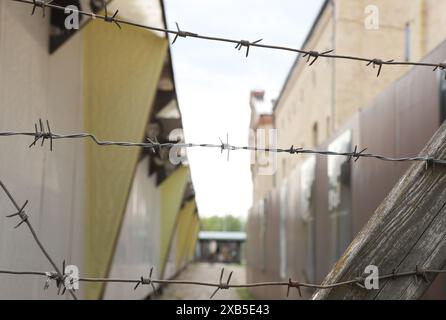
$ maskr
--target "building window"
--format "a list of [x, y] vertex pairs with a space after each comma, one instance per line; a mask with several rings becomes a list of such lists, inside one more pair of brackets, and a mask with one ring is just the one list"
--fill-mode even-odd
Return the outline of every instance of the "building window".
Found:
[[315, 229], [314, 223], [315, 197], [316, 156], [313, 155], [306, 160], [301, 167], [300, 178], [299, 214], [303, 224], [303, 241], [305, 241], [303, 248], [304, 248], [305, 270], [304, 270], [306, 281], [315, 282]]
[[412, 38], [412, 34], [411, 25], [409, 21], [405, 26], [405, 61], [410, 61], [411, 59]]
[[284, 183], [281, 189], [280, 196], [280, 209], [279, 233], [280, 231], [279, 239], [280, 245], [279, 243], [280, 265], [280, 275], [282, 279], [288, 278], [287, 277], [288, 270], [287, 265], [287, 235], [286, 231], [287, 225], [287, 218], [286, 220], [287, 212], [287, 185], [288, 184]]
[[[335, 156], [328, 158], [328, 201], [330, 221], [331, 239], [331, 250], [332, 262], [335, 263], [341, 256], [349, 245], [352, 239], [351, 208], [351, 168], [350, 163], [346, 157]], [[351, 152], [351, 131], [347, 131], [329, 145], [329, 150], [335, 152]]]
[[317, 146], [319, 142], [318, 129], [318, 123], [316, 123], [318, 122], [314, 123], [312, 130], [312, 138], [313, 146]]

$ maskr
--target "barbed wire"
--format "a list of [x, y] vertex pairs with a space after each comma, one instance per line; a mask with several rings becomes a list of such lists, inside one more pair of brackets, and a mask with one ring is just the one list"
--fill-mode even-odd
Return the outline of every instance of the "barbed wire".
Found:
[[[8, 215], [7, 218], [20, 217], [20, 222], [14, 227], [15, 229], [19, 227], [23, 224], [26, 224], [34, 239], [36, 243], [46, 258], [52, 266], [54, 268], [55, 272], [50, 273], [51, 279], [56, 281], [58, 290], [58, 294], [65, 294], [66, 289], [65, 282], [68, 275], [65, 274], [65, 259], [62, 265], [63, 274], [59, 269], [54, 261], [49, 254], [47, 249], [44, 246], [37, 235], [29, 219], [29, 216], [26, 214], [25, 209], [28, 203], [28, 199], [21, 207], [18, 203], [7, 188], [4, 183], [0, 179], [0, 186], [3, 190], [14, 206], [18, 212]], [[67, 289], [73, 299], [77, 300], [77, 296], [72, 289]], [[39, 272], [34, 274], [40, 274]]]
[[[249, 288], [278, 286], [287, 287], [287, 296], [289, 296], [290, 289], [296, 288], [301, 298], [302, 296], [301, 288], [320, 289], [331, 289], [337, 287], [349, 285], [356, 285], [366, 290], [365, 281], [371, 276], [363, 274], [350, 280], [339, 282], [323, 284], [317, 284], [295, 281], [290, 278], [286, 281], [249, 283], [239, 284], [230, 284], [233, 272], [230, 272], [228, 277], [224, 280], [225, 271], [222, 268], [218, 282], [214, 282], [183, 280], [174, 280], [152, 279], [153, 267], [150, 270], [148, 277], [141, 276], [135, 279], [123, 278], [112, 278], [76, 277], [66, 272], [65, 263], [64, 259], [61, 271], [57, 266], [40, 240], [31, 223], [28, 216], [25, 211], [28, 201], [27, 201], [20, 207], [17, 202], [3, 182], [0, 179], [0, 186], [11, 202], [17, 210], [17, 212], [6, 216], [7, 218], [20, 217], [20, 222], [13, 228], [19, 228], [23, 223], [27, 225], [37, 245], [55, 270], [47, 272], [37, 271], [0, 270], [0, 274], [9, 275], [26, 276], [28, 275], [45, 277], [44, 291], [49, 288], [51, 281], [56, 281], [57, 294], [63, 294], [68, 290], [73, 299], [77, 299], [73, 287], [76, 282], [97, 283], [120, 283], [135, 284], [134, 290], [143, 285], [151, 285], [154, 294], [158, 294], [155, 285], [192, 285], [216, 288], [210, 297], [211, 300], [220, 290], [227, 290], [233, 288]], [[419, 278], [429, 283], [428, 273], [436, 275], [446, 273], [446, 270], [423, 269], [416, 265], [414, 271], [407, 271], [397, 272], [396, 268], [391, 273], [376, 277], [373, 279], [384, 280], [393, 280], [403, 277], [414, 276], [417, 282]], [[37, 143], [36, 139], [33, 144]]]
[[96, 136], [90, 133], [58, 134], [52, 132], [49, 122], [46, 120], [46, 128], [41, 119], [34, 127], [35, 131], [31, 132], [18, 132], [13, 131], [5, 132], [0, 132], [0, 137], [29, 136], [34, 138], [33, 142], [28, 147], [34, 147], [40, 140], [40, 145], [44, 146], [45, 141], [49, 141], [51, 152], [53, 149], [53, 144], [55, 140], [80, 139], [89, 139], [99, 146], [137, 147], [151, 149], [154, 153], [161, 149], [184, 148], [209, 148], [220, 149], [222, 152], [227, 151], [227, 156], [229, 161], [229, 152], [234, 151], [245, 150], [258, 152], [287, 153], [291, 155], [308, 154], [313, 154], [325, 156], [346, 156], [350, 162], [353, 158], [355, 162], [362, 158], [371, 158], [383, 161], [392, 162], [426, 162], [426, 168], [437, 165], [446, 165], [446, 160], [440, 159], [430, 156], [391, 157], [372, 153], [365, 153], [368, 148], [360, 149], [356, 145], [353, 150], [349, 152], [338, 152], [326, 150], [318, 150], [299, 148], [294, 147], [294, 145], [289, 148], [274, 148], [251, 146], [237, 146], [229, 143], [229, 135], [226, 136], [226, 142], [219, 138], [220, 143], [216, 144], [210, 143], [196, 143], [172, 142], [162, 143], [147, 138], [147, 142], [106, 141], [99, 140]]
[[[56, 281], [57, 293], [64, 295], [67, 289], [73, 298], [77, 299], [75, 292], [67, 283], [73, 285], [75, 281], [97, 283], [120, 283], [135, 284], [134, 290], [143, 285], [151, 285], [155, 295], [157, 291], [154, 285], [193, 285], [211, 287], [216, 288], [210, 296], [211, 300], [220, 290], [227, 290], [233, 288], [248, 288], [278, 286], [287, 287], [287, 297], [292, 288], [296, 288], [302, 298], [301, 288], [320, 289], [329, 289], [342, 286], [355, 285], [365, 289], [366, 276], [362, 275], [350, 280], [327, 284], [316, 284], [294, 281], [290, 278], [286, 281], [234, 284], [230, 283], [233, 274], [231, 271], [224, 281], [225, 269], [221, 270], [219, 282], [207, 282], [201, 281], [152, 279], [153, 268], [150, 269], [149, 277], [142, 276], [136, 279], [114, 278], [91, 278], [81, 277], [75, 280], [66, 272], [64, 260], [60, 270], [38, 237], [25, 211], [28, 201], [20, 206], [0, 179], [0, 185], [18, 212], [6, 216], [10, 218], [19, 217], [20, 221], [14, 228], [26, 224], [36, 243], [55, 271], [48, 272], [30, 271], [16, 271], [0, 270], [0, 274], [23, 276], [29, 275], [46, 277], [44, 289], [48, 289], [50, 281]], [[37, 0], [11, 0], [13, 1], [32, 5], [32, 16], [39, 7], [44, 18], [46, 13], [46, 8], [73, 13], [115, 24], [120, 30], [125, 25], [175, 35], [172, 45], [180, 38], [191, 38], [235, 44], [235, 49], [240, 50], [245, 47], [247, 58], [251, 47], [294, 52], [300, 54], [311, 67], [320, 58], [350, 60], [363, 62], [377, 70], [378, 78], [384, 65], [390, 65], [432, 67], [434, 71], [446, 69], [446, 63], [430, 63], [412, 62], [366, 58], [356, 56], [333, 54], [333, 50], [328, 50], [323, 52], [306, 50], [289, 47], [265, 44], [261, 43], [263, 39], [252, 41], [202, 35], [184, 30], [176, 23], [176, 30], [155, 27], [124, 20], [117, 18], [119, 10], [110, 15], [104, 1], [105, 15], [63, 7], [55, 4], [51, 1]], [[52, 133], [48, 120], [46, 129], [40, 119], [39, 125], [35, 124], [35, 132], [0, 132], [0, 136], [4, 137], [17, 136], [30, 136], [34, 138], [29, 147], [36, 146], [39, 141], [42, 147], [45, 141], [49, 141], [52, 152], [54, 140], [71, 139], [89, 139], [100, 146], [140, 147], [150, 149], [154, 152], [163, 148], [216, 148], [227, 152], [229, 160], [229, 151], [243, 150], [282, 153], [287, 153], [291, 155], [308, 154], [314, 154], [328, 156], [344, 156], [356, 161], [362, 158], [372, 158], [384, 161], [392, 161], [401, 162], [412, 161], [425, 162], [426, 166], [438, 164], [446, 164], [446, 160], [439, 159], [429, 156], [400, 157], [396, 158], [369, 153], [365, 153], [366, 149], [359, 150], [357, 146], [350, 152], [339, 152], [307, 149], [291, 147], [286, 149], [274, 148], [262, 148], [255, 146], [240, 146], [230, 145], [228, 135], [225, 143], [220, 139], [220, 144], [203, 144], [174, 142], [162, 143], [148, 139], [148, 142], [138, 143], [134, 142], [102, 141], [90, 133], [78, 133], [65, 135]], [[416, 265], [415, 271], [398, 272], [394, 270], [389, 274], [377, 277], [378, 280], [393, 280], [403, 277], [414, 276], [417, 282], [420, 278], [429, 284], [428, 274], [446, 274], [446, 270], [435, 270], [423, 269]]]
[[434, 68], [433, 71], [442, 70], [446, 70], [446, 63], [431, 63], [417, 62], [388, 60], [375, 58], [366, 58], [357, 56], [333, 54], [333, 50], [322, 51], [324, 52], [306, 50], [283, 46], [266, 44], [262, 44], [263, 39], [259, 39], [255, 41], [233, 39], [229, 38], [203, 35], [196, 33], [182, 30], [176, 22], [176, 30], [151, 26], [138, 23], [117, 18], [120, 10], [116, 10], [112, 15], [108, 14], [107, 3], [103, 0], [103, 5], [105, 9], [105, 15], [98, 14], [81, 10], [77, 10], [72, 7], [68, 8], [52, 3], [54, 1], [34, 0], [13, 0], [11, 1], [32, 5], [32, 16], [37, 8], [41, 8], [43, 17], [45, 17], [45, 9], [49, 8], [70, 13], [75, 13], [95, 19], [103, 20], [106, 23], [114, 23], [120, 30], [122, 25], [127, 25], [139, 28], [175, 35], [172, 45], [180, 38], [193, 38], [210, 41], [222, 42], [235, 44], [235, 49], [239, 50], [246, 47], [246, 57], [249, 56], [250, 47], [256, 47], [266, 49], [278, 50], [298, 53], [308, 60], [305, 61], [311, 66], [320, 58], [349, 60], [365, 62], [367, 66], [372, 66], [374, 69], [378, 67], [377, 73], [377, 77], [381, 75], [382, 67], [386, 65], [413, 66], [428, 67]]
[[[158, 295], [159, 293], [154, 284], [163, 285], [190, 285], [215, 288], [209, 299], [213, 299], [220, 290], [227, 290], [237, 288], [277, 287], [287, 287], [287, 297], [289, 297], [290, 290], [294, 288], [297, 289], [299, 296], [303, 297], [301, 288], [316, 289], [331, 289], [344, 286], [355, 285], [365, 290], [369, 290], [366, 285], [366, 280], [394, 280], [405, 277], [414, 277], [417, 284], [420, 279], [426, 283], [430, 283], [428, 275], [437, 275], [446, 273], [446, 270], [441, 270], [425, 269], [415, 266], [415, 271], [410, 271], [398, 272], [394, 269], [391, 273], [375, 277], [364, 274], [349, 280], [327, 284], [316, 284], [294, 281], [290, 277], [288, 281], [244, 283], [238, 283], [234, 284], [230, 283], [233, 273], [234, 272], [230, 272], [228, 277], [224, 280], [225, 271], [224, 267], [221, 271], [218, 282], [210, 282], [194, 280], [170, 280], [152, 279], [153, 268], [150, 269], [149, 277], [142, 276], [138, 278], [93, 278], [81, 277], [77, 278], [67, 274], [64, 276], [69, 277], [71, 286], [76, 282], [95, 283], [112, 283], [135, 284], [133, 289], [136, 290], [139, 286], [148, 285], [152, 286], [153, 294]], [[24, 276], [28, 275], [37, 276], [41, 276], [46, 278], [44, 289], [48, 289], [50, 281], [56, 281], [56, 286], [60, 288], [60, 283], [56, 272], [22, 271], [0, 270], [0, 274]]]

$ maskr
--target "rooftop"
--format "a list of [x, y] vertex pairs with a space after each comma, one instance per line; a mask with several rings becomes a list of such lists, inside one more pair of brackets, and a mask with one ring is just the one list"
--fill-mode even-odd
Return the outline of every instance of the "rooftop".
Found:
[[199, 240], [216, 240], [237, 241], [245, 241], [246, 239], [246, 233], [244, 232], [238, 232], [218, 231], [200, 231], [199, 234]]

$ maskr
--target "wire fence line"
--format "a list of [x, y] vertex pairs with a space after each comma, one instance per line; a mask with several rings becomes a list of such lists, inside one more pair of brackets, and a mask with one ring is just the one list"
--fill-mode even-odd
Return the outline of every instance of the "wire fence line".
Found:
[[426, 162], [426, 168], [437, 165], [446, 165], [446, 160], [436, 158], [432, 156], [421, 156], [393, 157], [369, 153], [365, 153], [368, 148], [360, 149], [356, 145], [351, 152], [337, 152], [326, 150], [316, 150], [292, 147], [288, 148], [274, 148], [251, 146], [238, 146], [230, 144], [228, 134], [225, 142], [221, 139], [219, 144], [205, 143], [195, 143], [173, 142], [161, 143], [147, 138], [147, 142], [106, 141], [99, 140], [96, 136], [90, 133], [58, 134], [52, 132], [49, 122], [46, 120], [46, 128], [40, 119], [39, 124], [35, 124], [35, 131], [31, 132], [24, 132], [14, 131], [0, 132], [0, 137], [28, 136], [34, 138], [33, 142], [28, 147], [36, 146], [40, 141], [40, 146], [44, 146], [45, 141], [49, 141], [51, 152], [53, 149], [54, 140], [89, 139], [99, 146], [137, 147], [151, 149], [154, 153], [161, 149], [184, 148], [208, 148], [219, 149], [228, 153], [228, 160], [230, 151], [236, 151], [243, 150], [259, 152], [286, 153], [291, 155], [308, 154], [312, 154], [324, 156], [346, 156], [350, 162], [353, 158], [355, 162], [362, 158], [370, 158], [390, 162]]
[[[229, 137], [224, 143], [220, 138], [220, 144], [200, 144], [171, 142], [167, 143], [161, 143], [151, 140], [147, 143], [142, 143], [107, 141], [101, 141], [92, 134], [86, 133], [80, 133], [64, 135], [52, 133], [48, 120], [45, 127], [42, 120], [39, 120], [34, 132], [0, 132], [0, 137], [27, 136], [34, 138], [29, 147], [36, 146], [39, 142], [42, 147], [46, 141], [50, 141], [50, 150], [53, 150], [53, 141], [67, 139], [89, 139], [99, 146], [139, 147], [152, 149], [155, 153], [159, 148], [188, 147], [218, 148], [222, 151], [244, 150], [296, 154], [316, 154], [330, 156], [345, 156], [356, 161], [361, 157], [374, 158], [385, 161], [423, 161], [427, 164], [446, 164], [446, 161], [429, 157], [416, 157], [394, 158], [364, 153], [366, 149], [359, 151], [357, 146], [350, 152], [345, 153], [304, 149], [291, 147], [287, 149], [260, 148], [253, 146], [239, 147], [229, 144]], [[301, 288], [320, 289], [329, 289], [341, 286], [356, 285], [365, 289], [364, 283], [366, 279], [363, 275], [353, 279], [341, 282], [328, 284], [316, 284], [294, 281], [290, 277], [287, 281], [249, 283], [241, 284], [231, 284], [232, 271], [228, 276], [227, 281], [223, 281], [224, 269], [222, 269], [219, 282], [210, 282], [183, 280], [164, 280], [152, 278], [153, 267], [148, 278], [143, 277], [133, 279], [117, 278], [92, 278], [80, 277], [74, 281], [78, 282], [101, 283], [120, 283], [135, 284], [135, 290], [141, 285], [151, 285], [154, 293], [158, 293], [154, 284], [167, 285], [195, 285], [216, 288], [210, 298], [212, 298], [221, 290], [235, 288], [246, 288], [279, 286], [287, 287], [287, 297], [291, 288], [296, 288], [302, 298]], [[70, 275], [65, 273], [65, 261], [62, 269], [64, 273], [61, 273], [38, 238], [24, 210], [28, 202], [27, 200], [21, 208], [4, 185], [0, 180], [0, 185], [19, 212], [6, 216], [10, 218], [19, 216], [21, 220], [14, 228], [18, 228], [21, 224], [26, 223], [40, 248], [56, 271], [52, 272], [26, 271], [16, 271], [0, 270], [0, 274], [18, 275], [23, 276], [30, 275], [46, 277], [45, 288], [48, 288], [50, 282], [55, 281], [59, 292], [65, 293], [66, 288], [66, 280]], [[424, 281], [429, 282], [428, 274], [439, 274], [446, 273], [446, 270], [425, 270], [416, 266], [414, 271], [396, 272], [395, 269], [392, 273], [377, 277], [378, 280], [394, 280], [398, 278], [413, 276], [417, 279], [421, 277]], [[72, 296], [76, 298], [73, 289], [68, 289]]]
[[[165, 285], [190, 285], [215, 288], [209, 299], [213, 299], [219, 290], [227, 290], [237, 288], [277, 287], [287, 287], [287, 297], [289, 297], [290, 289], [296, 288], [300, 297], [303, 297], [301, 288], [316, 289], [330, 289], [343, 286], [355, 285], [365, 290], [372, 290], [367, 288], [365, 283], [369, 275], [362, 275], [350, 280], [326, 284], [316, 284], [294, 281], [290, 277], [288, 281], [246, 283], [240, 284], [232, 284], [230, 283], [233, 272], [230, 272], [226, 280], [224, 280], [225, 271], [224, 267], [221, 271], [218, 283], [214, 282], [183, 280], [164, 280], [152, 278], [152, 274], [153, 268], [150, 268], [150, 277], [130, 278], [92, 278], [80, 277], [76, 279], [72, 279], [71, 284], [75, 282], [94, 283], [111, 283], [136, 284], [133, 288], [135, 290], [141, 285], [151, 285], [155, 295], [159, 294], [154, 284]], [[372, 278], [376, 280], [394, 280], [405, 277], [414, 277], [416, 282], [420, 280], [430, 283], [428, 275], [446, 274], [446, 270], [441, 270], [423, 269], [415, 265], [415, 271], [410, 271], [398, 272], [394, 269], [391, 273]], [[46, 278], [44, 289], [48, 289], [50, 281], [56, 281], [57, 288], [60, 288], [60, 282], [57, 282], [57, 272], [22, 271], [0, 270], [0, 274], [6, 275], [29, 276], [40, 276]], [[71, 275], [65, 274], [65, 278]]]
[[[66, 290], [70, 293], [73, 299], [78, 299], [72, 287], [76, 282], [93, 283], [114, 283], [135, 284], [134, 291], [141, 285], [151, 285], [154, 294], [158, 294], [154, 284], [165, 285], [192, 285], [216, 288], [210, 297], [211, 300], [220, 290], [226, 290], [234, 288], [276, 287], [278, 286], [287, 287], [287, 296], [289, 296], [290, 289], [296, 288], [301, 298], [302, 294], [301, 288], [320, 289], [329, 289], [342, 286], [355, 285], [367, 290], [365, 282], [370, 276], [363, 274], [353, 279], [340, 282], [321, 284], [315, 284], [295, 281], [290, 278], [286, 281], [249, 283], [241, 284], [230, 284], [233, 272], [230, 272], [225, 281], [224, 277], [225, 273], [224, 267], [221, 271], [218, 282], [193, 281], [189, 280], [170, 280], [156, 279], [152, 278], [153, 270], [153, 266], [150, 270], [149, 277], [142, 276], [133, 279], [125, 278], [92, 278], [82, 277], [74, 278], [71, 274], [66, 273], [65, 262], [64, 260], [61, 272], [38, 237], [25, 211], [28, 200], [20, 207], [15, 199], [2, 181], [0, 179], [0, 185], [4, 192], [19, 212], [6, 216], [10, 218], [18, 216], [21, 221], [14, 227], [17, 228], [23, 224], [27, 225], [37, 244], [55, 271], [46, 272], [36, 271], [0, 270], [0, 275], [23, 276], [40, 276], [46, 279], [44, 289], [48, 289], [51, 281], [56, 281], [57, 294], [65, 294]], [[395, 268], [391, 273], [375, 277], [374, 279], [381, 280], [395, 280], [399, 278], [413, 276], [417, 282], [420, 278], [427, 283], [430, 283], [428, 275], [436, 275], [446, 273], [446, 270], [439, 270], [425, 269], [421, 268], [417, 265], [413, 271], [397, 271]]]
[[[118, 278], [94, 278], [80, 277], [77, 279], [73, 279], [70, 274], [65, 273], [65, 260], [63, 263], [61, 272], [38, 237], [25, 211], [28, 201], [26, 201], [21, 207], [1, 180], [0, 181], [0, 186], [18, 211], [7, 216], [8, 218], [19, 217], [20, 221], [14, 228], [19, 228], [22, 224], [26, 224], [38, 246], [52, 266], [56, 270], [51, 272], [31, 271], [0, 270], [0, 274], [23, 276], [37, 276], [46, 277], [44, 289], [48, 289], [50, 281], [55, 281], [58, 292], [64, 294], [67, 289], [73, 298], [77, 299], [73, 288], [67, 287], [67, 280], [72, 285], [74, 281], [78, 282], [93, 283], [118, 283], [135, 284], [135, 290], [141, 285], [151, 285], [154, 293], [158, 292], [153, 284], [168, 285], [193, 285], [209, 287], [214, 287], [215, 289], [210, 298], [212, 298], [221, 290], [236, 288], [270, 287], [275, 286], [287, 287], [287, 297], [291, 288], [296, 288], [302, 298], [301, 288], [320, 289], [329, 289], [341, 286], [352, 285], [356, 285], [365, 289], [365, 284], [366, 277], [363, 275], [350, 280], [335, 283], [325, 284], [316, 284], [294, 281], [290, 277], [288, 281], [266, 282], [235, 284], [230, 283], [232, 272], [228, 276], [226, 281], [224, 281], [224, 268], [221, 272], [219, 282], [189, 281], [191, 280], [172, 280], [152, 279], [153, 267], [150, 271], [149, 277], [142, 276], [134, 279]], [[88, 137], [92, 139], [100, 145], [103, 144], [92, 135], [86, 134], [64, 136], [52, 134], [47, 122], [48, 130], [44, 133], [39, 131], [32, 133], [0, 133], [0, 136], [22, 135], [29, 136], [33, 136], [34, 140], [30, 146], [36, 145], [41, 139], [41, 146], [47, 138], [47, 140], [68, 138], [83, 138]], [[413, 276], [417, 279], [420, 278], [429, 283], [428, 274], [439, 274], [446, 273], [446, 270], [426, 270], [416, 266], [414, 271], [410, 271], [398, 272], [394, 269], [392, 273], [377, 277], [378, 280], [394, 280], [398, 278]], [[159, 144], [155, 143], [141, 144], [125, 143], [125, 146], [133, 146], [154, 148], [161, 147], [171, 147], [175, 144]], [[114, 142], [106, 142], [102, 145], [122, 145]], [[225, 147], [218, 145], [211, 145], [212, 147], [231, 148], [224, 143]], [[356, 156], [353, 154], [337, 154], [352, 157]], [[43, 128], [42, 122], [40, 121], [41, 128]]]
[[446, 63], [431, 63], [417, 62], [388, 60], [375, 58], [368, 58], [350, 55], [345, 55], [333, 54], [334, 50], [328, 50], [323, 52], [306, 50], [283, 46], [264, 44], [260, 42], [264, 39], [259, 39], [255, 41], [243, 40], [212, 36], [202, 35], [192, 32], [182, 30], [176, 22], [176, 30], [145, 25], [117, 18], [120, 10], [116, 10], [112, 15], [109, 15], [106, 2], [102, 1], [106, 14], [102, 15], [91, 12], [69, 8], [55, 4], [51, 1], [39, 0], [13, 0], [11, 1], [32, 5], [32, 16], [38, 8], [42, 9], [43, 16], [45, 17], [46, 8], [72, 13], [76, 13], [82, 16], [86, 16], [95, 19], [101, 20], [106, 23], [114, 23], [120, 30], [122, 25], [126, 25], [139, 28], [175, 35], [172, 45], [180, 38], [194, 38], [203, 40], [221, 42], [235, 44], [235, 49], [240, 50], [246, 47], [246, 58], [249, 55], [250, 47], [256, 47], [260, 48], [293, 52], [301, 55], [311, 67], [319, 58], [349, 60], [363, 62], [377, 70], [377, 78], [381, 73], [383, 65], [403, 66], [410, 66], [429, 67], [434, 68], [433, 71], [446, 69]]

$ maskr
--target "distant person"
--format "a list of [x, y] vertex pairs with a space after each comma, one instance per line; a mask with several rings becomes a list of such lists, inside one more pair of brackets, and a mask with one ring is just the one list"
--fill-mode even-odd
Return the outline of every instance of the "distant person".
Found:
[[218, 245], [216, 241], [215, 240], [211, 240], [209, 244], [209, 262], [211, 263], [215, 262], [218, 252]]

